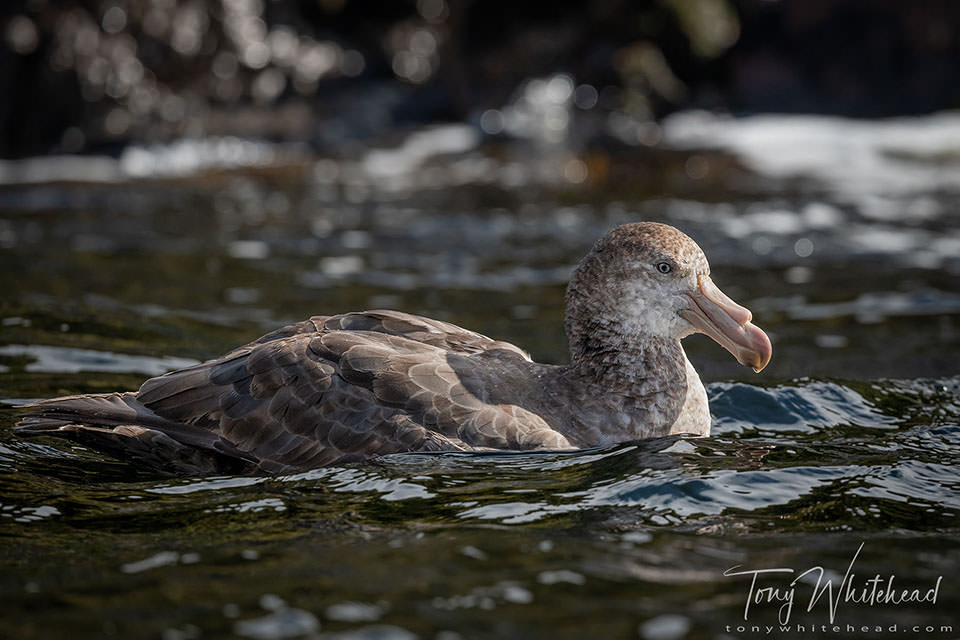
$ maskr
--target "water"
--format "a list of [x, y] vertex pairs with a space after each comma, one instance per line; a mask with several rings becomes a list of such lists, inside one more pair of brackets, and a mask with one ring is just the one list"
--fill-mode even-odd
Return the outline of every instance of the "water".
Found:
[[[814, 171], [820, 162], [763, 164], [755, 140], [778, 141], [798, 124], [790, 119], [731, 122], [700, 117], [665, 123], [662, 137], [675, 148], [620, 147], [585, 152], [563, 145], [484, 143], [461, 127], [420, 131], [397, 147], [316, 159], [301, 150], [216, 141], [136, 152], [76, 171], [73, 159], [40, 176], [28, 163], [0, 169], [0, 468], [0, 637], [298, 638], [500, 638], [957, 637], [960, 492], [960, 257], [960, 164], [939, 146], [955, 127], [950, 116], [875, 125], [883, 147], [867, 145], [862, 128], [807, 120], [803, 158], [846, 148], [841, 171]], [[639, 219], [661, 220], [682, 227], [703, 245], [721, 287], [749, 307], [774, 340], [774, 361], [758, 377], [708, 340], [692, 338], [684, 344], [708, 385], [715, 425], [709, 439], [665, 438], [581, 452], [408, 455], [279, 477], [167, 478], [66, 442], [15, 439], [9, 430], [28, 399], [134, 388], [147, 376], [217, 355], [278, 325], [319, 313], [387, 306], [441, 318], [523, 345], [540, 361], [563, 362], [562, 286], [575, 260], [613, 223]], [[819, 571], [797, 583], [788, 632], [765, 630], [786, 614], [782, 600], [747, 603], [751, 576], [723, 574], [780, 567], [796, 573], [766, 574], [757, 582], [785, 596], [795, 575], [820, 565], [836, 590], [852, 561], [858, 590], [873, 576], [925, 596], [943, 576], [934, 602], [838, 603], [832, 619], [827, 594], [810, 607]], [[854, 176], [892, 175], [899, 161], [911, 167], [896, 180], [856, 180]], [[914, 125], [925, 134], [906, 138], [899, 131]]]

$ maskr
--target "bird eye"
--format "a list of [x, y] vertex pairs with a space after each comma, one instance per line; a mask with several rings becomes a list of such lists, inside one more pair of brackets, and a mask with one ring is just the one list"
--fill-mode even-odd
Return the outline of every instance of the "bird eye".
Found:
[[673, 268], [669, 263], [665, 261], [661, 261], [655, 265], [657, 269], [660, 273], [666, 274], [672, 272]]

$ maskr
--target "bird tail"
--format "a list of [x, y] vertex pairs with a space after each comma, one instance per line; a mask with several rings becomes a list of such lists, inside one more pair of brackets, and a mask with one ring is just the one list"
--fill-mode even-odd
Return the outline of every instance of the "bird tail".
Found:
[[137, 402], [135, 393], [110, 393], [106, 394], [78, 395], [42, 400], [25, 406], [35, 412], [18, 421], [15, 431], [21, 435], [34, 435], [45, 434], [63, 427], [79, 423], [103, 426], [114, 426], [122, 424], [134, 424], [138, 422], [137, 407], [141, 405]]
[[49, 436], [65, 438], [122, 459], [132, 459], [165, 473], [240, 473], [250, 471], [254, 465], [250, 459], [223, 442], [216, 434], [196, 426], [171, 421], [159, 416], [138, 401], [135, 392], [68, 396], [39, 401], [25, 407], [34, 411], [21, 419], [13, 429], [16, 434], [24, 437]]

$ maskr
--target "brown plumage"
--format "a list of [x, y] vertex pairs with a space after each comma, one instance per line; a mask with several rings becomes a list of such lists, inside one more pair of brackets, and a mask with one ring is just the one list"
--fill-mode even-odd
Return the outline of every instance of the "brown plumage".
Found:
[[568, 287], [566, 329], [570, 341], [571, 365], [555, 366], [535, 363], [519, 348], [447, 323], [395, 311], [378, 310], [314, 318], [279, 329], [212, 361], [147, 380], [137, 392], [57, 398], [36, 403], [16, 429], [21, 435], [52, 435], [65, 437], [172, 472], [264, 471], [277, 473], [400, 452], [584, 447], [679, 432], [708, 434], [710, 422], [705, 390], [683, 351], [679, 339], [697, 330], [710, 334], [744, 363], [760, 370], [770, 358], [770, 342], [750, 321], [750, 313], [727, 298], [709, 281], [707, 261], [693, 240], [669, 226], [652, 222], [619, 226], [600, 240], [577, 268]]

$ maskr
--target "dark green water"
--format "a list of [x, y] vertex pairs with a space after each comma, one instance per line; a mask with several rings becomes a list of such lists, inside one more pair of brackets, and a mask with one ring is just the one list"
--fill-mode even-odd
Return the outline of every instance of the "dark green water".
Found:
[[[577, 186], [535, 176], [505, 185], [487, 176], [510, 168], [509, 150], [490, 147], [430, 165], [432, 186], [384, 183], [363, 175], [360, 163], [301, 160], [267, 168], [105, 184], [59, 182], [0, 186], [0, 637], [19, 638], [523, 638], [958, 637], [960, 558], [960, 285], [959, 191], [886, 193], [889, 206], [909, 212], [920, 197], [932, 200], [935, 214], [878, 219], [869, 205], [817, 185], [757, 177], [724, 155], [703, 154], [712, 170], [706, 179], [689, 177], [689, 153], [610, 156], [602, 177]], [[714, 267], [714, 277], [774, 338], [774, 362], [759, 376], [744, 370], [715, 344], [695, 337], [684, 344], [708, 385], [714, 419], [712, 438], [654, 440], [574, 453], [405, 456], [281, 477], [166, 478], [67, 443], [13, 438], [9, 430], [27, 399], [135, 388], [148, 376], [216, 355], [286, 321], [354, 309], [390, 307], [442, 318], [526, 347], [539, 361], [563, 361], [562, 294], [569, 267], [610, 225], [640, 218], [677, 224], [701, 243]], [[751, 578], [724, 572], [782, 568], [795, 573], [764, 574], [756, 584], [786, 594], [796, 575], [819, 566], [836, 593], [851, 562], [858, 594], [872, 577], [925, 595], [941, 579], [934, 602], [839, 603], [831, 616], [827, 594], [810, 607], [819, 571], [796, 584], [788, 631], [775, 629], [783, 601], [756, 600], [745, 613]], [[548, 177], [552, 158], [531, 157]]]

